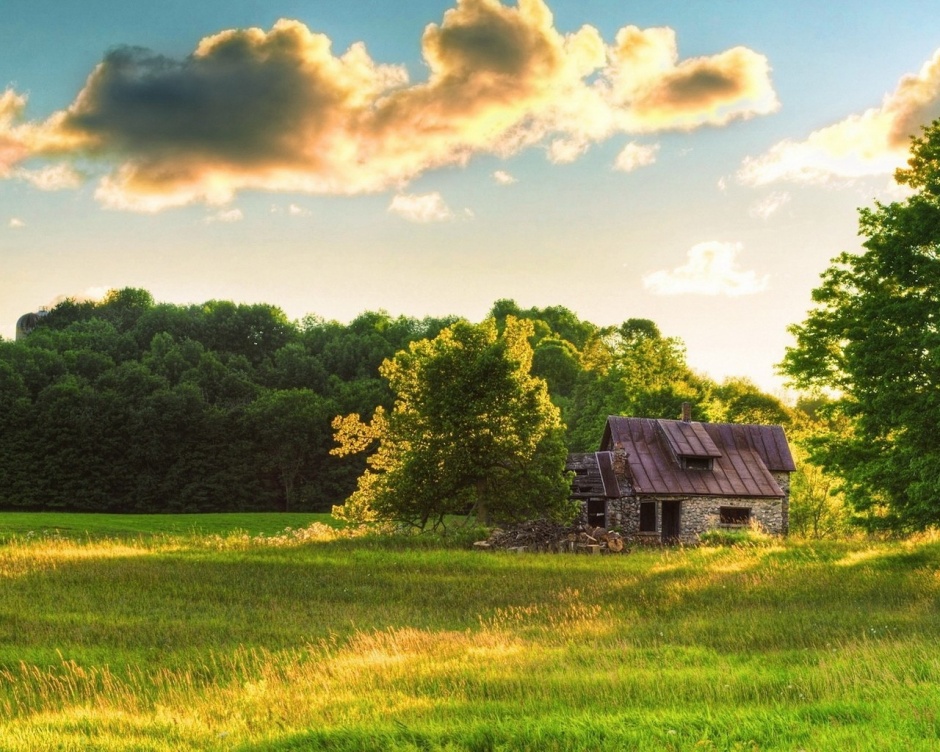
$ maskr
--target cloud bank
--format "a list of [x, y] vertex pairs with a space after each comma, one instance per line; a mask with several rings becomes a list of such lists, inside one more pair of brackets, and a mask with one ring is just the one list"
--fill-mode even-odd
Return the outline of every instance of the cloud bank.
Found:
[[654, 294], [665, 295], [695, 294], [706, 295], [722, 295], [736, 297], [758, 293], [766, 289], [769, 281], [768, 276], [760, 277], [753, 271], [742, 271], [737, 268], [737, 257], [742, 249], [741, 244], [711, 241], [695, 245], [688, 252], [688, 262], [671, 271], [658, 271], [645, 276], [643, 280], [644, 286]]
[[17, 166], [33, 158], [51, 161], [82, 158], [103, 170], [95, 195], [106, 207], [150, 211], [197, 202], [221, 206], [243, 188], [339, 195], [399, 189], [427, 169], [464, 164], [478, 153], [508, 156], [542, 143], [553, 161], [572, 161], [594, 144], [618, 133], [650, 133], [721, 125], [773, 111], [778, 107], [765, 56], [740, 46], [711, 56], [681, 60], [672, 29], [624, 27], [608, 45], [591, 25], [569, 34], [560, 33], [544, 0], [519, 0], [515, 7], [492, 0], [458, 0], [439, 23], [426, 26], [420, 44], [429, 75], [425, 81], [411, 82], [404, 66], [376, 63], [361, 42], [336, 56], [329, 38], [296, 21], [280, 20], [268, 31], [256, 28], [227, 30], [203, 39], [189, 57], [178, 61], [132, 46], [112, 50], [90, 74], [83, 89], [67, 108], [40, 122], [25, 121], [26, 97], [10, 89], [0, 96], [0, 176], [12, 177]]
[[909, 155], [910, 137], [920, 134], [921, 127], [940, 117], [940, 49], [917, 73], [904, 76], [894, 91], [885, 97], [880, 107], [872, 108], [814, 132], [802, 141], [785, 140], [776, 144], [763, 155], [745, 160], [737, 175], [741, 182], [755, 186], [780, 181], [822, 183], [891, 174], [898, 168], [904, 166]]

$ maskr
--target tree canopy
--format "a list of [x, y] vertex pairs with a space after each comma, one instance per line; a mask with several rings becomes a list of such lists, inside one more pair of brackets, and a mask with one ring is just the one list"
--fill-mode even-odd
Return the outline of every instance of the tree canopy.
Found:
[[[507, 406], [531, 403], [540, 416], [548, 399], [560, 415], [568, 450], [596, 449], [607, 414], [677, 418], [682, 401], [692, 402], [696, 419], [782, 422], [778, 402], [740, 379], [718, 385], [688, 368], [682, 344], [645, 319], [629, 319], [619, 326], [599, 327], [561, 306], [522, 308], [509, 299], [494, 303], [491, 322], [480, 328], [452, 317], [420, 319], [371, 310], [345, 324], [312, 316], [291, 322], [277, 306], [214, 300], [192, 305], [159, 304], [145, 289], [112, 290], [101, 302], [66, 300], [43, 315], [19, 342], [0, 341], [0, 508], [141, 512], [196, 512], [287, 509], [323, 511], [349, 497], [366, 465], [366, 452], [331, 456], [333, 417], [357, 413], [363, 425], [396, 419], [393, 406], [399, 387], [412, 405], [453, 407], [454, 421], [479, 419], [476, 386], [435, 375], [438, 394], [420, 394], [408, 379], [430, 355], [457, 358], [456, 343], [465, 336], [481, 348], [478, 379], [523, 390]], [[503, 502], [522, 513], [532, 499], [518, 498], [500, 469], [486, 475], [488, 487], [449, 496], [454, 508], [483, 501], [497, 517]], [[479, 456], [511, 457], [496, 441], [486, 446], [480, 433]], [[500, 433], [513, 418], [494, 410], [486, 414]], [[560, 451], [553, 428], [551, 443], [542, 447], [553, 464]], [[427, 343], [411, 351], [411, 343], [435, 340], [450, 327], [448, 335], [426, 353]], [[538, 435], [538, 426], [517, 425], [517, 436]], [[557, 483], [555, 470], [548, 470], [550, 498]], [[519, 481], [526, 488], [539, 488], [539, 477]]]
[[847, 500], [873, 524], [916, 529], [940, 523], [940, 343], [940, 119], [912, 141], [909, 167], [896, 172], [896, 182], [915, 191], [908, 199], [860, 210], [859, 228], [865, 253], [839, 255], [822, 276], [822, 283], [813, 293], [814, 306], [803, 323], [790, 328], [797, 341], [787, 352], [781, 368], [797, 387], [830, 391], [836, 395], [831, 410], [847, 418], [849, 429], [830, 433], [814, 441], [814, 458], [843, 478]]
[[101, 302], [64, 301], [45, 314], [21, 342], [0, 342], [0, 508], [55, 509], [128, 512], [272, 510], [325, 510], [352, 491], [364, 464], [362, 458], [330, 458], [333, 416], [352, 410], [370, 414], [380, 405], [391, 403], [391, 393], [376, 371], [380, 363], [412, 341], [438, 332], [452, 320], [394, 318], [383, 312], [363, 314], [347, 326], [311, 317], [294, 324], [276, 306], [215, 301], [185, 306], [156, 303], [147, 291], [130, 288], [111, 291]]
[[567, 452], [559, 412], [549, 399], [545, 382], [531, 374], [533, 351], [528, 340], [534, 333], [533, 323], [508, 316], [500, 334], [493, 319], [478, 325], [459, 320], [434, 338], [416, 342], [383, 363], [380, 370], [395, 395], [392, 411], [378, 410], [370, 423], [364, 423], [357, 414], [335, 419], [338, 456], [361, 451], [374, 442], [379, 444], [346, 507], [335, 512], [365, 520], [373, 516], [407, 522], [422, 528], [441, 524], [446, 515], [475, 513], [486, 521], [508, 521], [539, 517], [567, 518], [573, 511], [564, 467]]

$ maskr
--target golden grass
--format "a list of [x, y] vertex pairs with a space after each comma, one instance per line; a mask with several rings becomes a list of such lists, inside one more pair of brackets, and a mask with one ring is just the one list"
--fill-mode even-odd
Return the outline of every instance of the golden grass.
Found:
[[[269, 647], [261, 630], [253, 644], [227, 643], [167, 666], [156, 656], [93, 662], [62, 656], [53, 666], [29, 659], [0, 668], [0, 749], [14, 751], [49, 749], [476, 749], [580, 749], [604, 742], [640, 749], [889, 749], [902, 737], [908, 750], [932, 749], [940, 740], [940, 656], [935, 649], [940, 631], [940, 538], [868, 544], [790, 544], [753, 548], [650, 551], [623, 557], [509, 556], [440, 550], [366, 550], [322, 530], [296, 536], [287, 530], [282, 536], [219, 536], [183, 543], [168, 537], [145, 542], [34, 540], [0, 546], [0, 578], [42, 577], [43, 587], [72, 586], [76, 572], [114, 573], [113, 567], [148, 567], [181, 560], [222, 566], [233, 573], [226, 586], [237, 592], [240, 568], [263, 563], [276, 575], [284, 553], [285, 579], [268, 583], [283, 598], [296, 597], [297, 565], [324, 579], [324, 607], [355, 589], [374, 621], [338, 632], [336, 615], [309, 639], [287, 647]], [[384, 610], [389, 586], [404, 581], [425, 609], [440, 608], [438, 628], [417, 625]], [[468, 600], [477, 617], [464, 625], [446, 609]], [[202, 596], [225, 600], [226, 585], [189, 584]], [[147, 574], [157, 599], [172, 585]], [[127, 642], [151, 638], [144, 623]], [[263, 626], [264, 610], [241, 614]], [[366, 565], [388, 563], [384, 579]], [[186, 637], [186, 615], [173, 633]]]

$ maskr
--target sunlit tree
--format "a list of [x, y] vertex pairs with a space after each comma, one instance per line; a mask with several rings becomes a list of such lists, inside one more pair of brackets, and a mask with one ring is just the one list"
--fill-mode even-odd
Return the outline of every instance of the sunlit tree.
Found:
[[566, 452], [558, 409], [550, 402], [544, 381], [530, 375], [533, 352], [528, 340], [534, 331], [531, 323], [509, 316], [501, 335], [493, 319], [477, 325], [460, 320], [432, 339], [416, 342], [383, 363], [380, 370], [396, 397], [391, 411], [379, 410], [368, 424], [355, 415], [337, 418], [334, 425], [339, 446], [334, 452], [340, 455], [362, 451], [377, 442], [378, 447], [342, 515], [365, 520], [372, 516], [410, 523], [421, 528], [442, 524], [446, 515], [474, 513], [484, 521], [507, 521], [538, 517], [567, 518], [573, 511], [564, 467]]
[[802, 324], [791, 327], [797, 344], [788, 350], [781, 368], [797, 387], [830, 391], [838, 395], [832, 409], [849, 420], [850, 430], [833, 434], [816, 446], [814, 456], [826, 469], [841, 476], [848, 501], [874, 523], [915, 530], [940, 523], [940, 351], [940, 119], [913, 140], [908, 168], [896, 171], [896, 181], [915, 192], [907, 200], [860, 210], [859, 233], [865, 237], [864, 254], [841, 254], [823, 274], [821, 285], [812, 293], [815, 306]]

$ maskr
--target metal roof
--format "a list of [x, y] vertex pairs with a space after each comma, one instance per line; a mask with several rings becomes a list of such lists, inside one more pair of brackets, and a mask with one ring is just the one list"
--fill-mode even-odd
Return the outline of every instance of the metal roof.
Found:
[[[620, 445], [627, 454], [627, 465], [631, 483], [637, 495], [694, 495], [736, 497], [781, 497], [786, 495], [773, 478], [772, 472], [792, 472], [795, 468], [782, 427], [774, 426], [697, 423], [686, 423], [686, 428], [672, 425], [682, 422], [612, 416], [607, 421], [601, 448], [610, 451]], [[712, 462], [712, 469], [683, 469], [676, 456], [708, 457]], [[700, 454], [677, 453], [672, 442], [686, 451], [696, 451]], [[685, 439], [687, 446], [679, 443], [680, 439]]]

